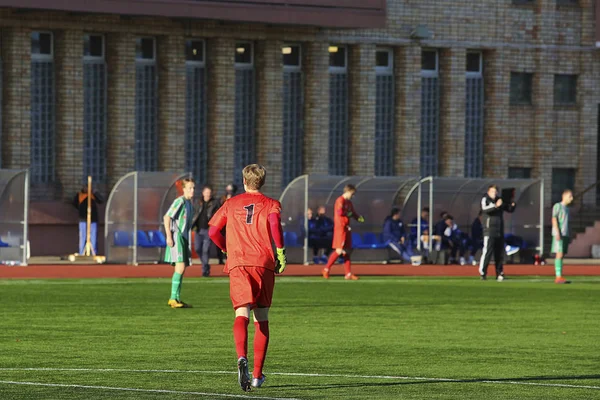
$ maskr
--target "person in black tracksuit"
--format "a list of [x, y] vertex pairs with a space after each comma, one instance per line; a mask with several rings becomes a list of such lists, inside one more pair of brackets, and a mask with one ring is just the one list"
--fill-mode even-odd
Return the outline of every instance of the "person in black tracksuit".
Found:
[[504, 245], [504, 228], [503, 213], [506, 212], [512, 213], [516, 206], [514, 202], [510, 204], [504, 204], [501, 198], [498, 197], [498, 189], [496, 185], [491, 185], [481, 201], [481, 210], [483, 214], [483, 233], [484, 239], [482, 255], [480, 262], [479, 272], [482, 280], [486, 280], [487, 271], [492, 255], [494, 255], [496, 270], [496, 276], [498, 281], [504, 280], [503, 265], [503, 258], [505, 250]]

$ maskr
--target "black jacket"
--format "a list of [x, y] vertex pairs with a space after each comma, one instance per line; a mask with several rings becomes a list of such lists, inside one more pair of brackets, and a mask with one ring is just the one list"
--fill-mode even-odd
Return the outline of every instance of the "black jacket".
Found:
[[192, 229], [196, 231], [200, 230], [199, 223], [199, 218], [202, 211], [206, 204], [207, 208], [207, 220], [209, 221], [220, 207], [221, 205], [219, 201], [215, 198], [211, 198], [208, 202], [205, 203], [203, 199], [200, 199], [192, 221]]
[[503, 212], [507, 212], [511, 213], [514, 211], [515, 207], [510, 204], [502, 204], [502, 206], [498, 208], [495, 204], [499, 198], [493, 199], [486, 193], [481, 201], [481, 209], [483, 213], [483, 232], [484, 236], [497, 237], [504, 237], [504, 229]]
[[[78, 208], [79, 220], [81, 222], [87, 222], [87, 191], [83, 192], [80, 192], [75, 195], [72, 203], [74, 207]], [[91, 210], [91, 223], [98, 223], [98, 209], [97, 205], [103, 203], [103, 198], [96, 192], [92, 193]]]

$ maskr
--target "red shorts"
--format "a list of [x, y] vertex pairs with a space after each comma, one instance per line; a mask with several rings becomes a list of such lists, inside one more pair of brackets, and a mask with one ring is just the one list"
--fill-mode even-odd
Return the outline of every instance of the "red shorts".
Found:
[[229, 270], [230, 286], [230, 296], [234, 309], [246, 306], [250, 306], [252, 310], [257, 307], [262, 308], [271, 306], [275, 279], [274, 271], [261, 267], [237, 267]]
[[344, 249], [352, 249], [352, 236], [350, 231], [342, 230], [335, 230], [332, 243], [332, 248], [335, 249], [341, 248]]

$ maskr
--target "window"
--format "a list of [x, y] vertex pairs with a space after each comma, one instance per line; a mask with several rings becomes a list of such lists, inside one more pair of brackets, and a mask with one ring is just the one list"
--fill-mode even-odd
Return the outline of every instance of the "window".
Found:
[[532, 169], [527, 167], [509, 167], [508, 172], [508, 178], [511, 179], [530, 179], [531, 177], [531, 173]]
[[107, 153], [106, 149], [107, 139], [107, 91], [106, 66], [104, 54], [104, 36], [87, 34], [84, 37], [83, 60], [83, 83], [84, 117], [83, 171], [82, 178], [86, 183], [88, 176], [92, 176], [95, 182], [102, 183], [107, 183], [106, 168]]
[[328, 171], [330, 175], [348, 175], [349, 141], [349, 104], [348, 87], [347, 64], [347, 48], [342, 46], [333, 45], [329, 46], [330, 98], [329, 113], [330, 111], [329, 126], [329, 148]]
[[435, 176], [438, 174], [439, 120], [440, 110], [439, 104], [440, 100], [439, 87], [439, 58], [437, 50], [422, 50], [422, 57], [421, 84], [421, 133], [420, 156], [420, 170], [422, 176]]
[[241, 187], [242, 181], [241, 171], [247, 165], [256, 161], [256, 136], [255, 132], [256, 104], [256, 88], [255, 73], [253, 64], [254, 60], [253, 47], [252, 43], [237, 43], [235, 47], [235, 87], [234, 136], [234, 182]]
[[282, 160], [282, 185], [284, 187], [295, 178], [303, 173], [303, 168], [304, 124], [303, 126], [304, 116], [304, 86], [303, 75], [301, 67], [301, 47], [298, 45], [287, 45], [282, 48], [282, 55], [284, 67], [283, 78], [283, 137]]
[[236, 66], [253, 66], [253, 48], [252, 43], [237, 43], [235, 51], [235, 62]]
[[139, 171], [156, 171], [158, 168], [158, 82], [156, 60], [156, 43], [154, 38], [138, 38], [136, 41], [136, 71], [135, 114], [135, 169]]
[[282, 54], [283, 64], [284, 68], [296, 68], [301, 69], [301, 49], [300, 45], [285, 45], [282, 49]]
[[144, 60], [151, 61], [155, 61], [155, 39], [146, 37], [147, 38], [138, 38], [136, 41], [136, 60], [140, 61]]
[[54, 46], [52, 33], [44, 32], [31, 32], [31, 84], [30, 88], [31, 94], [31, 133], [30, 166], [32, 183], [52, 183], [55, 179], [55, 79], [53, 53]]
[[191, 40], [186, 40], [185, 45], [186, 59], [186, 63], [197, 63], [202, 64], [204, 63], [205, 51], [204, 52], [205, 45], [203, 40], [189, 39]]
[[577, 75], [558, 74], [554, 76], [554, 105], [575, 105], [577, 102]]
[[575, 183], [576, 169], [572, 168], [552, 168], [552, 204], [560, 201], [562, 197], [562, 192], [566, 189], [575, 190]]
[[579, 0], [557, 0], [557, 5], [561, 6], [562, 5], [572, 6], [576, 6], [579, 4]]
[[422, 51], [422, 56], [421, 60], [422, 64], [422, 73], [427, 72], [431, 72], [437, 75], [439, 68], [439, 55], [437, 50], [429, 50], [427, 49]]
[[533, 74], [531, 73], [511, 72], [510, 87], [510, 105], [532, 105], [532, 88]]
[[393, 70], [393, 51], [390, 49], [376, 49], [375, 69], [376, 73], [376, 94], [375, 117], [375, 175], [382, 176], [394, 176], [395, 152], [394, 127], [395, 123], [395, 88]]
[[468, 52], [466, 58], [466, 96], [465, 119], [465, 177], [479, 178], [483, 176], [483, 149], [484, 127], [484, 84], [482, 71], [483, 59], [481, 52]]
[[207, 102], [206, 72], [205, 63], [205, 44], [203, 40], [194, 39], [190, 39], [185, 41], [186, 67], [186, 96], [185, 155], [186, 171], [190, 171], [198, 183], [206, 183], [208, 179], [208, 153], [207, 120], [206, 116]]
[[84, 41], [83, 56], [86, 58], [91, 58], [104, 59], [104, 38], [102, 35], [98, 35], [86, 34], [84, 37]]
[[[3, 106], [2, 102], [3, 98], [2, 96], [3, 90], [3, 78], [2, 59], [0, 58], [0, 168], [4, 167], [3, 166], [2, 161], [2, 142], [3, 144], [2, 135], [2, 112]], [[2, 52], [2, 48], [1, 35], [0, 37], [0, 56], [1, 58]]]
[[331, 45], [328, 50], [329, 52], [329, 62], [330, 70], [338, 68], [342, 70], [345, 70], [347, 66], [347, 51], [346, 47], [342, 46], [335, 45]]
[[478, 75], [481, 75], [483, 71], [483, 58], [481, 52], [469, 51], [471, 52], [467, 52], [466, 61], [466, 72]]

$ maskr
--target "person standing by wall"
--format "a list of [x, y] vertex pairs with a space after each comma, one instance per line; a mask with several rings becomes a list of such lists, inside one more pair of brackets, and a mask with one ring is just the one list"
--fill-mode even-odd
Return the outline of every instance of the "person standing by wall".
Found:
[[195, 232], [195, 240], [194, 244], [196, 252], [200, 258], [202, 263], [202, 275], [207, 278], [210, 274], [209, 255], [212, 243], [208, 233], [209, 226], [208, 223], [214, 214], [220, 206], [219, 202], [212, 196], [212, 188], [209, 186], [204, 186], [202, 192], [202, 196], [198, 202], [197, 208], [192, 223], [192, 228]]
[[[84, 186], [75, 196], [72, 204], [78, 209], [79, 217], [79, 255], [85, 254], [84, 253], [87, 237], [87, 216], [88, 194], [88, 187]], [[92, 192], [91, 205], [91, 216], [90, 239], [94, 254], [97, 254], [97, 235], [98, 213], [98, 204], [103, 204], [103, 199], [100, 194], [96, 192]]]

